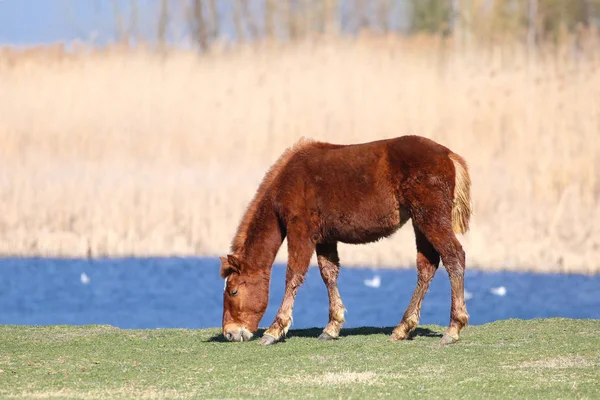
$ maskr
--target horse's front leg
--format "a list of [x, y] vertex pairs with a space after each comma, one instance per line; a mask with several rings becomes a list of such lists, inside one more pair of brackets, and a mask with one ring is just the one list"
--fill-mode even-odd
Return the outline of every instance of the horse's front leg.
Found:
[[286, 273], [286, 286], [284, 296], [280, 307], [274, 321], [264, 334], [259, 343], [266, 345], [271, 344], [279, 340], [283, 336], [287, 334], [292, 322], [292, 312], [296, 294], [304, 279], [309, 266], [312, 254], [315, 250], [315, 244], [311, 241], [306, 228], [300, 227], [288, 227], [288, 263]]
[[317, 244], [316, 249], [319, 267], [322, 278], [328, 290], [329, 304], [329, 322], [319, 337], [322, 340], [328, 340], [338, 338], [342, 327], [345, 321], [344, 316], [345, 309], [340, 296], [337, 284], [339, 272], [339, 260], [336, 243], [329, 243], [327, 244]]

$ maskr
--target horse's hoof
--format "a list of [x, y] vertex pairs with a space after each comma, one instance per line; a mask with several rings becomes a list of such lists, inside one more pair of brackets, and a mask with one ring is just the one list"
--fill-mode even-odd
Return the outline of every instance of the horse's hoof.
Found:
[[318, 340], [325, 340], [323, 341], [330, 340], [334, 340], [338, 338], [333, 337], [327, 333], [326, 332], [322, 332], [320, 336], [319, 335]]
[[388, 340], [388, 341], [392, 342], [393, 341], [400, 341], [406, 339], [406, 337], [409, 335], [401, 335], [395, 332], [392, 332], [392, 334]]
[[458, 341], [458, 338], [455, 338], [446, 334], [444, 334], [440, 342], [442, 345], [446, 345], [454, 343]]
[[259, 342], [260, 345], [270, 345], [276, 342], [276, 338], [270, 335], [265, 335], [267, 334], [263, 335]]

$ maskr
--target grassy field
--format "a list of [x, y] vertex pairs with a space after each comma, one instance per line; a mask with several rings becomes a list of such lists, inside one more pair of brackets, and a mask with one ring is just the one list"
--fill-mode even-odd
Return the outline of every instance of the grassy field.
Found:
[[374, 398], [378, 397], [413, 398], [600, 398], [600, 320], [549, 319], [545, 320], [510, 320], [468, 327], [457, 344], [442, 347], [438, 345], [444, 327], [420, 326], [411, 341], [387, 342], [391, 329], [365, 328], [344, 330], [342, 339], [332, 342], [323, 342], [316, 339], [321, 330], [291, 330], [287, 341], [268, 347], [259, 346], [256, 340], [243, 343], [223, 343], [217, 329], [199, 330], [121, 330], [106, 326], [0, 327], [0, 397], [5, 398], [193, 398]]
[[[441, 51], [435, 40], [389, 38], [339, 40], [219, 51], [202, 58], [181, 49], [159, 54], [141, 50], [82, 51], [64, 55], [58, 47], [20, 52], [4, 50], [0, 59], [0, 255], [84, 256], [153, 255], [224, 255], [239, 221], [268, 165], [302, 136], [338, 143], [362, 142], [408, 134], [420, 134], [439, 141], [468, 159], [473, 180], [474, 218], [471, 231], [463, 240], [469, 266], [484, 269], [520, 269], [593, 273], [600, 271], [600, 221], [600, 148], [599, 133], [600, 57], [594, 46], [574, 58], [568, 46], [531, 60], [519, 47], [470, 52]], [[407, 227], [390, 239], [368, 246], [341, 246], [343, 265], [409, 267], [415, 264], [414, 235]], [[283, 248], [277, 260], [284, 261], [287, 253]]]

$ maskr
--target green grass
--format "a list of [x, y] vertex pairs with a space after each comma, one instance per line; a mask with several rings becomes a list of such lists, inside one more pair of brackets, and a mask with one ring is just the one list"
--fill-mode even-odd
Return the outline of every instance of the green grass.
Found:
[[340, 340], [329, 342], [315, 340], [321, 329], [292, 330], [285, 342], [268, 347], [259, 346], [256, 340], [243, 343], [224, 343], [217, 329], [197, 330], [172, 329], [124, 330], [106, 326], [52, 326], [48, 327], [0, 326], [0, 397], [5, 398], [279, 398], [540, 398], [600, 398], [600, 320], [545, 319], [528, 321], [512, 320], [467, 327], [458, 343], [441, 347], [438, 343], [445, 327], [420, 325], [411, 341], [387, 342], [391, 328], [345, 329]]

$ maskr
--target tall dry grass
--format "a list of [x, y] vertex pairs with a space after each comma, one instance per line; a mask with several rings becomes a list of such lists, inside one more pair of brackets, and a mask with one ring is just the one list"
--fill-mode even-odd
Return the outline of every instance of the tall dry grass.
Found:
[[[469, 267], [485, 269], [522, 269], [591, 272], [600, 271], [600, 182], [600, 59], [591, 51], [576, 59], [566, 54], [529, 61], [522, 50], [460, 53], [432, 51], [422, 42], [389, 38], [249, 48], [199, 57], [181, 50], [158, 55], [147, 51], [96, 51], [71, 55], [49, 53], [44, 56], [5, 54], [0, 65], [0, 255], [86, 256], [149, 255], [225, 255], [239, 220], [267, 168], [284, 149], [303, 136], [339, 143], [362, 142], [412, 133], [433, 138], [467, 158], [473, 179], [474, 218], [471, 232], [462, 237]], [[413, 231], [408, 225], [391, 238], [368, 246], [342, 245], [340, 251], [343, 265], [414, 266], [415, 252]], [[283, 262], [287, 255], [284, 247], [277, 258]]]

